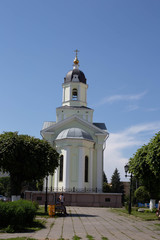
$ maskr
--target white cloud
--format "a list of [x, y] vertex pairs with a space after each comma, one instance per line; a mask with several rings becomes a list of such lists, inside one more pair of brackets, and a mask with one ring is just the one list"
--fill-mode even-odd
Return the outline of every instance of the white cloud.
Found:
[[[137, 101], [143, 98], [147, 93], [147, 91], [144, 91], [144, 92], [136, 94], [123, 94], [111, 95], [113, 96], [103, 98], [100, 102], [95, 105], [98, 106], [103, 105], [107, 103], [111, 104], [115, 102], [124, 101], [130, 101], [134, 102], [132, 101]], [[135, 107], [134, 108], [133, 110], [135, 110]], [[137, 107], [138, 106], [134, 105], [135, 106]]]
[[127, 109], [128, 112], [137, 110], [138, 108], [139, 110], [139, 106], [134, 104], [130, 105], [129, 106], [128, 104]]
[[106, 102], [111, 103], [112, 103], [116, 101], [124, 101], [137, 100], [141, 99], [147, 92], [145, 91], [139, 94], [127, 95], [114, 95], [109, 97], [103, 100]]
[[124, 166], [128, 161], [131, 156], [135, 153], [137, 149], [143, 145], [148, 143], [150, 139], [154, 136], [154, 134], [160, 130], [160, 121], [158, 122], [154, 122], [136, 125], [130, 127], [120, 132], [116, 133], [110, 133], [110, 135], [107, 141], [106, 148], [104, 154], [104, 169], [106, 173], [109, 183], [111, 178], [111, 177], [116, 167], [119, 170], [120, 174], [121, 180], [126, 180], [124, 176], [125, 175], [124, 170]]
[[160, 109], [160, 108], [146, 108], [148, 109], [144, 109], [148, 112], [152, 112], [159, 111]]

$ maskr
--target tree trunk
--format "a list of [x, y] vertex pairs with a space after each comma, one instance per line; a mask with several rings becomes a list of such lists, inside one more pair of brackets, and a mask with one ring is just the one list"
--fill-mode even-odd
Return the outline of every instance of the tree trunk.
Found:
[[19, 176], [17, 175], [10, 175], [11, 190], [11, 195], [13, 195], [17, 196], [21, 195], [21, 188], [22, 182]]

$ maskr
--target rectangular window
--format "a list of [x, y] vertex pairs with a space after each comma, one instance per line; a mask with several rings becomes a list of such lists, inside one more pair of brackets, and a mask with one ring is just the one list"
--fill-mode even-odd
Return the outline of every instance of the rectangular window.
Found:
[[42, 197], [41, 196], [37, 196], [37, 202], [38, 200], [41, 201], [42, 199]]
[[63, 181], [63, 155], [60, 156], [60, 161], [59, 174], [59, 181]]
[[85, 156], [85, 182], [88, 182], [88, 156]]
[[105, 198], [105, 202], [110, 202], [110, 198]]

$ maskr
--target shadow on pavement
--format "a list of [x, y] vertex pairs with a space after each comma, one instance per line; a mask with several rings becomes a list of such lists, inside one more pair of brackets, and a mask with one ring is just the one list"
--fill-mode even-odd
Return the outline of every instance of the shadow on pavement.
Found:
[[93, 215], [85, 214], [78, 214], [74, 213], [76, 214], [72, 213], [67, 216], [76, 217], [97, 217], [97, 215]]

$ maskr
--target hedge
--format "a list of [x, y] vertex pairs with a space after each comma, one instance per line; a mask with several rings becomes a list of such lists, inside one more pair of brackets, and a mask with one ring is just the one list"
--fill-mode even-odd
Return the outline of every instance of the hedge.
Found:
[[31, 225], [35, 217], [37, 209], [36, 208], [34, 204], [30, 201], [22, 200], [17, 200], [19, 201], [9, 202], [1, 202], [0, 200], [0, 228], [4, 228], [10, 226], [15, 230], [18, 229], [22, 229], [26, 227]]

